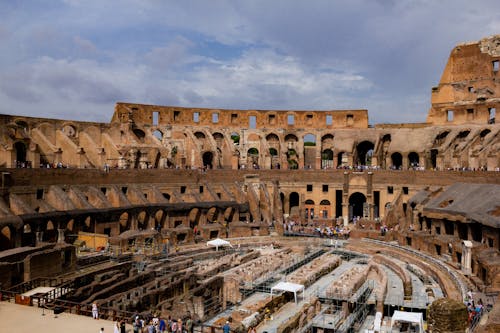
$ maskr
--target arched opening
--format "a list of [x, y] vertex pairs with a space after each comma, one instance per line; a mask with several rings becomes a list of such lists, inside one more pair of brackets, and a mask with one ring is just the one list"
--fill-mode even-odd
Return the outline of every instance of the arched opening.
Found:
[[480, 132], [480, 137], [481, 141], [483, 140], [485, 136], [489, 134], [492, 131], [489, 129], [485, 129]]
[[156, 211], [156, 212], [154, 216], [155, 227], [154, 225], [155, 230], [160, 231], [161, 231], [162, 227], [162, 223], [164, 216], [164, 211], [160, 209], [161, 210]]
[[357, 152], [355, 164], [364, 166], [371, 165], [371, 158], [373, 154], [374, 145], [372, 142], [368, 141], [363, 141], [356, 146], [356, 150]]
[[217, 223], [221, 221], [218, 221], [219, 212], [217, 208], [216, 207], [212, 207], [207, 211], [206, 215], [206, 219], [208, 223]]
[[410, 152], [408, 156], [408, 160], [410, 168], [418, 168], [419, 166], [419, 157], [418, 153], [414, 152]]
[[291, 194], [290, 192], [289, 203], [289, 215], [295, 217], [299, 218], [299, 194], [296, 192], [292, 192]]
[[83, 230], [81, 231], [90, 232], [91, 232], [91, 223], [92, 221], [90, 216], [87, 216], [84, 221], [83, 226]]
[[26, 167], [26, 154], [27, 150], [26, 145], [24, 142], [19, 141], [14, 144], [14, 148], [16, 152], [16, 165], [14, 165], [18, 168], [22, 167]]
[[231, 138], [234, 144], [235, 145], [239, 145], [240, 139], [240, 135], [238, 133], [234, 132], [232, 133], [231, 134]]
[[6, 250], [12, 248], [11, 235], [11, 231], [8, 225], [1, 229], [0, 236], [0, 250]]
[[[191, 210], [188, 215], [189, 227], [194, 230], [195, 227], [199, 225], [199, 220], [201, 216], [201, 213], [199, 209], [197, 208], [195, 208]], [[197, 229], [196, 233], [200, 232], [199, 231], [199, 229]]]
[[314, 208], [315, 204], [313, 200], [309, 199], [305, 201], [304, 209], [305, 207], [305, 214], [304, 216], [305, 220], [312, 220], [315, 216], [315, 210]]
[[204, 133], [199, 131], [198, 131], [194, 133], [194, 136], [199, 140], [204, 140], [206, 137]]
[[141, 211], [137, 216], [138, 228], [140, 230], [146, 230], [147, 228], [147, 214], [145, 211]]
[[391, 169], [396, 170], [400, 170], [402, 167], [402, 155], [398, 152], [396, 152], [391, 155], [392, 166], [391, 164]]
[[322, 151], [321, 156], [321, 167], [322, 169], [326, 169], [333, 168], [333, 161], [334, 155], [333, 150], [330, 149], [326, 149]]
[[250, 148], [247, 152], [247, 165], [254, 169], [259, 169], [259, 152], [257, 148]]
[[45, 230], [43, 234], [43, 240], [47, 242], [54, 243], [57, 241], [57, 231], [52, 221], [48, 221], [46, 225]]
[[213, 158], [214, 156], [212, 152], [208, 151], [206, 152], [204, 152], [202, 156], [203, 163], [203, 167], [208, 169], [212, 169], [213, 167]]
[[129, 222], [129, 214], [126, 212], [125, 212], [121, 214], [119, 218], [119, 222], [120, 234], [125, 231], [128, 230]]
[[359, 217], [368, 216], [368, 214], [363, 214], [366, 213], [368, 212], [364, 212], [364, 207], [366, 202], [366, 198], [365, 195], [359, 192], [354, 192], [349, 198], [349, 220], [352, 220], [354, 216], [355, 217]]
[[212, 134], [212, 136], [215, 142], [217, 147], [220, 148], [223, 146], [224, 138], [223, 134], [219, 133], [220, 132], [216, 132]]
[[36, 236], [34, 232], [33, 233], [32, 228], [30, 224], [26, 224], [23, 226], [22, 245], [23, 246], [35, 246], [36, 242]]
[[430, 152], [430, 161], [433, 169], [436, 169], [437, 167], [437, 160], [438, 150], [436, 149], [432, 149]]
[[330, 217], [331, 213], [330, 214], [331, 208], [331, 204], [329, 200], [328, 200], [325, 199], [320, 202], [320, 208], [319, 206], [320, 212], [320, 217], [323, 219], [327, 219]]
[[145, 132], [141, 130], [136, 128], [137, 129], [133, 129], [133, 132], [137, 138], [139, 142], [144, 143], [145, 133]]
[[303, 149], [304, 153], [304, 167], [308, 169], [312, 169], [315, 168], [316, 150], [315, 145], [316, 147], [316, 136], [312, 134], [307, 134], [303, 137], [304, 143]]
[[440, 146], [445, 140], [447, 136], [450, 132], [451, 131], [445, 131], [437, 135], [434, 141], [434, 145], [436, 146]]
[[159, 130], [158, 129], [153, 132], [153, 136], [156, 137], [161, 143], [163, 140], [163, 133]]

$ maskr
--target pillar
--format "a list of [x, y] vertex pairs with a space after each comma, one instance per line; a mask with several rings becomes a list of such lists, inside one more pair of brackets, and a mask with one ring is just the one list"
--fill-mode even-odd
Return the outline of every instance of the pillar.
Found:
[[37, 231], [36, 234], [35, 246], [39, 246], [43, 241], [43, 232], [41, 231]]
[[78, 163], [77, 167], [80, 168], [85, 168], [85, 164], [86, 158], [85, 152], [83, 148], [84, 147], [79, 147], [77, 151], [78, 157]]
[[64, 230], [66, 229], [58, 229], [60, 228], [57, 229], [58, 233], [57, 242], [58, 244], [65, 243], [65, 239]]
[[472, 242], [470, 241], [462, 241], [462, 249], [461, 266], [462, 272], [466, 275], [470, 275], [472, 272], [471, 268], [472, 250]]

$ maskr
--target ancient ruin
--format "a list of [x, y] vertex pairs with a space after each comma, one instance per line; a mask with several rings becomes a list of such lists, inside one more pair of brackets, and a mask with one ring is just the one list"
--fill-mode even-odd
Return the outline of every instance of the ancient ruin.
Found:
[[[427, 316], [427, 309], [434, 301], [446, 298], [462, 302], [471, 290], [481, 295], [484, 309], [498, 314], [500, 283], [500, 126], [496, 121], [496, 110], [500, 105], [500, 34], [471, 43], [460, 44], [453, 49], [438, 86], [432, 88], [430, 109], [425, 124], [368, 124], [368, 110], [227, 110], [117, 103], [110, 123], [96, 123], [5, 115], [0, 115], [0, 164], [2, 172], [0, 206], [0, 290], [4, 299], [90, 316], [92, 302], [99, 305], [101, 317], [132, 319], [134, 315], [191, 318], [202, 331], [219, 330], [227, 320], [236, 333], [256, 326], [259, 332], [312, 330], [351, 331], [390, 325], [385, 319], [401, 309]], [[485, 332], [500, 328], [499, 316], [491, 316], [476, 328]], [[208, 240], [227, 240], [216, 247], [208, 246]], [[463, 318], [459, 306], [448, 315]], [[439, 313], [439, 323], [449, 322]]]

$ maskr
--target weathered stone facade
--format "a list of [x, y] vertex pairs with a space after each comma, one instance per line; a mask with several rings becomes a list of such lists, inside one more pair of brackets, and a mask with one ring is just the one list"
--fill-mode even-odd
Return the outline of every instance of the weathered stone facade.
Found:
[[[368, 110], [304, 111], [223, 110], [117, 103], [110, 124], [0, 115], [0, 164], [2, 171], [0, 206], [0, 249], [4, 255], [0, 263], [0, 282], [4, 287], [39, 277], [57, 276], [64, 272], [74, 273], [73, 281], [80, 285], [68, 300], [87, 303], [97, 299], [111, 309], [144, 309], [153, 305], [168, 314], [182, 298], [184, 308], [179, 313], [195, 313], [200, 318], [215, 314], [229, 302], [240, 302], [242, 295], [234, 290], [246, 274], [243, 262], [255, 260], [257, 255], [250, 251], [244, 255], [210, 264], [206, 271], [192, 263], [215, 255], [195, 244], [218, 237], [266, 238], [267, 243], [282, 234], [291, 221], [302, 228], [348, 227], [352, 236], [395, 240], [414, 249], [445, 259], [468, 275], [478, 287], [500, 290], [498, 255], [500, 248], [497, 195], [500, 184], [500, 125], [494, 121], [499, 99], [498, 70], [499, 53], [495, 36], [478, 42], [460, 45], [453, 50], [438, 87], [432, 89], [432, 104], [426, 124], [383, 124], [368, 126]], [[147, 270], [134, 262], [100, 267], [90, 273], [76, 273], [74, 243], [80, 232], [94, 237], [92, 246], [99, 251], [95, 237], [104, 237], [108, 254], [121, 259], [125, 253], [134, 253], [136, 261], [147, 261], [147, 255], [177, 255], [180, 246], [188, 249], [171, 264], [150, 262]], [[461, 182], [462, 192], [477, 188], [475, 202], [460, 196], [461, 203], [454, 206], [442, 196], [453, 190]], [[461, 293], [437, 267], [433, 273], [450, 295], [459, 298]], [[411, 280], [405, 269], [398, 269], [409, 295]], [[487, 203], [484, 214], [477, 214], [469, 202]], [[242, 276], [220, 276], [216, 274], [233, 269]], [[370, 269], [386, 280], [381, 267]], [[461, 246], [465, 240], [471, 242], [471, 252]], [[359, 250], [365, 252], [377, 250], [363, 244]], [[380, 226], [391, 228], [388, 234], [381, 235]], [[470, 267], [461, 262], [466, 255], [471, 259]], [[375, 257], [381, 264], [391, 259]], [[258, 268], [251, 272], [252, 283]], [[409, 254], [408, 260], [421, 261]]]

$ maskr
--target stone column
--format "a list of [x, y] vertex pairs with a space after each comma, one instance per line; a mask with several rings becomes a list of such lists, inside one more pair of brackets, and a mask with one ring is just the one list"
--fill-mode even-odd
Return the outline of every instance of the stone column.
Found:
[[43, 242], [43, 233], [42, 231], [38, 231], [37, 230], [36, 235], [35, 245], [38, 246]]
[[470, 241], [462, 241], [462, 248], [461, 267], [462, 271], [465, 275], [469, 275], [472, 273], [471, 269], [472, 249], [472, 242]]
[[83, 148], [84, 147], [78, 147], [77, 151], [78, 157], [78, 163], [77, 167], [80, 168], [84, 168], [85, 166], [85, 159], [86, 161], [85, 154], [86, 153]]
[[58, 244], [65, 243], [65, 239], [64, 230], [66, 229], [58, 229], [60, 228], [57, 229], [58, 233], [57, 242]]

